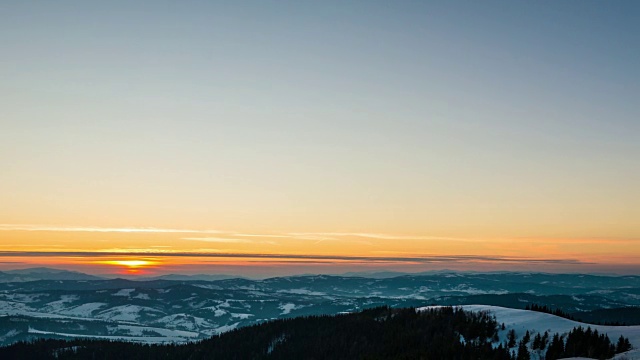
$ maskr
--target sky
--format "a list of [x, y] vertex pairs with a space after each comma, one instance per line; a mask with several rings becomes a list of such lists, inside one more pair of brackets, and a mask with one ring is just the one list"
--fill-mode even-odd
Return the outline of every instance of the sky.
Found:
[[640, 4], [635, 1], [315, 1], [64, 1], [4, 1], [0, 5], [0, 269], [47, 266], [97, 273], [155, 274], [168, 273], [228, 273], [256, 276], [384, 270], [411, 271], [450, 269], [474, 271], [511, 270], [570, 272], [640, 273]]

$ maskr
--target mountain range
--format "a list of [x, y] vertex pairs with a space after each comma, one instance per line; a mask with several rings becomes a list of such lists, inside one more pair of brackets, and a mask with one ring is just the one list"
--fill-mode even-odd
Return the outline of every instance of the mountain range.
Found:
[[142, 280], [86, 278], [83, 274], [58, 272], [46, 268], [9, 275], [24, 278], [40, 276], [78, 277], [82, 279], [47, 279], [0, 283], [0, 344], [43, 337], [81, 337], [119, 339], [151, 343], [192, 341], [270, 320], [302, 316], [350, 313], [377, 306], [412, 307], [431, 305], [460, 305], [481, 304], [523, 309], [528, 305], [536, 304], [562, 310], [577, 319], [586, 319], [592, 323], [617, 322], [629, 325], [640, 323], [640, 277], [569, 274], [525, 273], [467, 273], [445, 272], [377, 278], [318, 275], [283, 277], [255, 280], [238, 278], [208, 281], [204, 280], [170, 280], [164, 279]]
[[439, 306], [397, 309], [383, 306], [352, 313], [329, 316], [315, 316], [273, 320], [229, 331], [207, 339], [180, 344], [155, 344], [150, 346], [114, 337], [98, 339], [79, 338], [64, 341], [64, 335], [39, 330], [34, 334], [47, 335], [51, 338], [27, 343], [22, 342], [6, 347], [0, 347], [0, 358], [25, 360], [36, 359], [131, 359], [389, 359], [431, 358], [436, 359], [539, 360], [605, 358], [632, 360], [640, 359], [640, 326], [592, 326], [541, 312], [482, 305], [470, 305], [455, 308]]
[[18, 269], [14, 270], [0, 271], [0, 283], [15, 282], [21, 282], [43, 280], [100, 280], [105, 278], [74, 271], [72, 271], [42, 267], [36, 268]]

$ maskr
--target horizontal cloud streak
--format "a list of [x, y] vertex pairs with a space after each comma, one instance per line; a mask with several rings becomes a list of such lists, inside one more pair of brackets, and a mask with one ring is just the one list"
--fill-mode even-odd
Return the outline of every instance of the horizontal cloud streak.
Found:
[[233, 236], [242, 237], [252, 237], [273, 238], [280, 238], [284, 239], [287, 238], [291, 238], [294, 237], [289, 235], [283, 234], [280, 235], [276, 234], [257, 234], [237, 233], [229, 233]]
[[[640, 238], [630, 237], [614, 238], [554, 238], [542, 237], [532, 238], [528, 237], [488, 238], [476, 238], [441, 236], [411, 235], [400, 235], [381, 233], [351, 232], [308, 232], [272, 233], [263, 234], [257, 233], [245, 233], [234, 231], [228, 231], [208, 229], [187, 229], [144, 227], [106, 227], [84, 226], [58, 226], [31, 224], [0, 224], [0, 231], [82, 232], [107, 233], [193, 234], [200, 234], [204, 235], [211, 234], [222, 235], [227, 238], [261, 238], [288, 239], [314, 241], [343, 241], [358, 242], [353, 238], [362, 238], [361, 243], [366, 244], [373, 244], [368, 240], [399, 240], [473, 242], [501, 243], [517, 241], [530, 241], [538, 243], [563, 244], [620, 244], [640, 242]], [[202, 239], [206, 237], [191, 237], [182, 239], [188, 240]], [[231, 243], [243, 243], [241, 239], [237, 241], [227, 241]]]
[[273, 254], [253, 253], [225, 253], [181, 252], [86, 252], [79, 251], [41, 252], [6, 251], [0, 251], [0, 257], [99, 257], [122, 256], [146, 256], [169, 257], [214, 258], [235, 258], [274, 259], [309, 260], [390, 262], [403, 263], [435, 263], [480, 262], [526, 264], [549, 264], [582, 265], [591, 263], [573, 259], [548, 259], [517, 257], [493, 256], [467, 255], [425, 256], [389, 256], [385, 257], [365, 256], [318, 255]]
[[213, 230], [174, 229], [137, 227], [123, 228], [94, 227], [56, 226], [33, 225], [0, 224], [0, 231], [38, 231], [61, 232], [76, 232], [119, 233], [190, 233], [215, 234], [224, 233], [223, 231]]
[[437, 240], [460, 241], [470, 242], [481, 241], [480, 239], [465, 238], [457, 237], [426, 236], [412, 235], [398, 235], [378, 233], [361, 233], [339, 232], [304, 232], [302, 233], [290, 233], [288, 234], [303, 239], [313, 239], [313, 237], [328, 237], [325, 239], [331, 239], [349, 237], [357, 237], [384, 240]]
[[277, 243], [273, 241], [266, 241], [242, 239], [227, 238], [211, 237], [185, 237], [180, 240], [197, 241], [207, 242], [222, 243], [231, 243], [238, 244], [236, 243], [255, 244], [265, 244], [276, 245]]

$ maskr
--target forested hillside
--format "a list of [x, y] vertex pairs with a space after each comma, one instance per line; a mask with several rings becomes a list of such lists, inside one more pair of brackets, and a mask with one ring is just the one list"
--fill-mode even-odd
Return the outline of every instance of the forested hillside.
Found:
[[358, 313], [333, 316], [314, 316], [272, 321], [231, 331], [204, 341], [182, 345], [146, 345], [123, 342], [84, 340], [67, 341], [51, 339], [28, 343], [22, 342], [0, 349], [0, 359], [93, 359], [287, 359], [417, 359], [421, 358], [438, 359], [510, 359], [509, 351], [500, 346], [495, 349], [490, 343], [497, 336], [498, 325], [494, 318], [485, 313], [474, 313], [448, 307], [419, 312], [412, 308], [398, 309], [380, 307]]
[[530, 336], [528, 331], [518, 343], [514, 329], [508, 331], [507, 339], [503, 340], [506, 330], [503, 323], [499, 324], [494, 315], [487, 311], [466, 311], [461, 308], [445, 307], [395, 309], [390, 307], [379, 307], [357, 313], [328, 316], [313, 316], [274, 320], [230, 331], [209, 339], [183, 344], [145, 344], [117, 341], [79, 339], [70, 341], [59, 339], [41, 339], [30, 342], [20, 342], [0, 349], [0, 359], [54, 359], [69, 360], [88, 359], [95, 360], [106, 359], [270, 359], [453, 359], [522, 360], [531, 358], [530, 350], [549, 359], [555, 359], [572, 356], [586, 356], [602, 359], [606, 359], [632, 348], [628, 338], [620, 337], [616, 343], [612, 342], [606, 334], [578, 327], [569, 332], [566, 337], [558, 334], [549, 334]]

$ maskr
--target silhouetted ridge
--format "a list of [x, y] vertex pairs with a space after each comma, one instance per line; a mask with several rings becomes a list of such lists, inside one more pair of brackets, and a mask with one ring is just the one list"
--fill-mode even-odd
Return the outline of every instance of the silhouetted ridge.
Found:
[[332, 316], [315, 316], [271, 321], [235, 330], [200, 342], [181, 345], [144, 345], [131, 343], [94, 340], [39, 340], [29, 343], [22, 342], [0, 349], [0, 359], [96, 359], [300, 359], [458, 359], [511, 359], [509, 352], [501, 346], [494, 349], [490, 343], [497, 334], [498, 326], [494, 318], [486, 313], [474, 313], [447, 307], [418, 312], [414, 308], [394, 309], [387, 307], [378, 307], [358, 313]]

